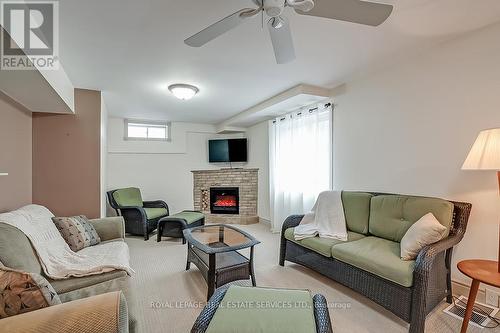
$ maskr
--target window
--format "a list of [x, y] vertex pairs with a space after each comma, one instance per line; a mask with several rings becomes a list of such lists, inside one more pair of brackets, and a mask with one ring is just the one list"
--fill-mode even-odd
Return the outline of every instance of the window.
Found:
[[270, 123], [270, 135], [269, 139], [270, 149], [271, 216], [272, 229], [276, 231], [280, 230], [284, 219], [293, 214], [310, 212], [319, 193], [332, 188], [332, 134], [333, 129], [331, 104], [326, 104], [279, 117]]
[[170, 127], [170, 123], [164, 122], [147, 121], [125, 120], [125, 140], [139, 140], [162, 141], [160, 140], [166, 141], [170, 139], [170, 135], [169, 131]]

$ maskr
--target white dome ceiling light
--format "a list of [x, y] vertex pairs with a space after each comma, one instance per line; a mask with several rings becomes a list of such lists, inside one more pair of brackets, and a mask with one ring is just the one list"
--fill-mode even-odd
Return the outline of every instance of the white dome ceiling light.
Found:
[[177, 98], [183, 100], [189, 100], [193, 98], [199, 91], [199, 90], [196, 86], [185, 84], [173, 84], [168, 87], [169, 91]]

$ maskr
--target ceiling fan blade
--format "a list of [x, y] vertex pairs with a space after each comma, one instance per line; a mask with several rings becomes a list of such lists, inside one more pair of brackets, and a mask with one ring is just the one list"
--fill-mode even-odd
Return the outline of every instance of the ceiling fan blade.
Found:
[[183, 42], [188, 45], [194, 47], [200, 47], [211, 41], [232, 29], [243, 23], [246, 19], [259, 13], [261, 11], [257, 11], [254, 13], [254, 9], [247, 8], [239, 11], [233, 14], [228, 16], [203, 30], [192, 36], [188, 38]]
[[294, 45], [290, 28], [288, 19], [285, 17], [281, 18], [282, 22], [282, 26], [279, 28], [274, 28], [272, 24], [272, 20], [268, 21], [268, 26], [272, 42], [277, 63], [280, 64], [284, 64], [288, 63], [292, 61], [296, 58]]
[[298, 14], [322, 17], [373, 26], [377, 26], [383, 23], [390, 15], [393, 9], [392, 5], [356, 0], [315, 0], [315, 6], [310, 12], [304, 12], [297, 9], [295, 10]]

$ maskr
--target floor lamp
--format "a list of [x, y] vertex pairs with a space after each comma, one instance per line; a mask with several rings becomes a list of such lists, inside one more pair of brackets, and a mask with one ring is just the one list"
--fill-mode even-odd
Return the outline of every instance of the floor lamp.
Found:
[[[462, 168], [464, 170], [484, 170], [497, 171], [499, 190], [500, 192], [500, 128], [485, 130], [480, 132], [465, 161]], [[499, 244], [498, 272], [500, 273], [500, 242]]]

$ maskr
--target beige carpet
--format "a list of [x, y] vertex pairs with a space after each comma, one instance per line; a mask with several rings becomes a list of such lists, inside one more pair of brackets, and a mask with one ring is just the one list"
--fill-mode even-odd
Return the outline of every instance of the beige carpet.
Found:
[[[157, 243], [155, 234], [147, 243], [141, 237], [130, 237], [126, 240], [130, 247], [132, 268], [137, 272], [130, 280], [129, 290], [125, 290], [131, 315], [136, 320], [134, 332], [143, 333], [188, 332], [203, 306], [206, 299], [207, 285], [195, 265], [191, 265], [191, 271], [185, 271], [186, 245], [182, 245], [180, 240], [163, 239], [162, 243]], [[330, 310], [333, 326], [335, 333], [392, 332], [407, 332], [408, 326], [394, 315], [364, 297], [313, 271], [299, 265], [288, 263], [284, 267], [278, 266], [279, 235], [270, 233], [266, 225], [241, 226], [262, 242], [256, 248], [256, 260], [255, 264], [257, 285], [273, 287], [307, 289], [324, 295], [328, 301], [338, 303], [339, 307]], [[461, 322], [442, 313], [447, 304], [443, 304], [428, 316], [426, 332], [459, 332]], [[479, 329], [470, 327], [468, 332], [500, 332], [500, 329]]]

